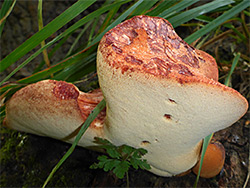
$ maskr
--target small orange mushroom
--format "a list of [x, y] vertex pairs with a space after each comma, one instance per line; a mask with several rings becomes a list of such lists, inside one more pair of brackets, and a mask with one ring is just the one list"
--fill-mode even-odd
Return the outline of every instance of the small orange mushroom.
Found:
[[[224, 147], [220, 142], [216, 141], [209, 144], [206, 151], [203, 161], [202, 168], [201, 167], [200, 177], [207, 178], [211, 178], [219, 174], [223, 167], [225, 159], [225, 151]], [[199, 170], [200, 162], [201, 161], [199, 161], [192, 170], [197, 175]]]

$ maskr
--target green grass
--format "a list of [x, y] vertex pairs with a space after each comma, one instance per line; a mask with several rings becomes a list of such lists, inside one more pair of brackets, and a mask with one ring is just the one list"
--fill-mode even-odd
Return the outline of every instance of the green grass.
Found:
[[[174, 27], [185, 27], [191, 33], [184, 39], [187, 43], [195, 45], [202, 49], [207, 45], [212, 44], [226, 38], [230, 38], [233, 42], [231, 47], [234, 57], [229, 60], [221, 62], [230, 68], [225, 84], [230, 86], [230, 79], [236, 66], [236, 61], [239, 66], [244, 66], [243, 62], [249, 60], [248, 54], [240, 53], [236, 46], [243, 43], [249, 49], [249, 24], [246, 17], [250, 15], [249, 10], [250, 2], [247, 0], [215, 0], [209, 3], [197, 0], [190, 1], [184, 0], [179, 0], [165, 1], [159, 0], [147, 1], [139, 0], [135, 1], [129, 0], [119, 1], [107, 0], [95, 10], [91, 9], [91, 12], [77, 21], [75, 18], [95, 4], [96, 0], [88, 1], [78, 1], [68, 8], [45, 26], [43, 24], [43, 16], [42, 11], [47, 11], [42, 8], [43, 1], [39, 0], [38, 9], [37, 28], [39, 25], [39, 30], [33, 35], [2, 59], [0, 63], [0, 73], [7, 73], [7, 76], [0, 79], [1, 106], [1, 124], [5, 115], [5, 103], [11, 96], [16, 91], [26, 85], [45, 79], [50, 79], [63, 80], [74, 83], [79, 82], [88, 75], [96, 71], [95, 63], [96, 59], [96, 53], [99, 41], [106, 32], [121, 22], [134, 16], [144, 14], [152, 16], [159, 16], [168, 19]], [[0, 36], [5, 32], [4, 27], [13, 10], [18, 2], [5, 0], [0, 11]], [[43, 53], [43, 59], [30, 76], [20, 79], [15, 78], [16, 73], [27, 66], [38, 56]], [[57, 62], [53, 62], [53, 58], [58, 50], [62, 49], [67, 40], [78, 32], [78, 34], [73, 43], [64, 56]], [[77, 143], [77, 138], [66, 158], [62, 159], [64, 161], [73, 151]], [[10, 72], [6, 70], [15, 64], [15, 69]], [[86, 42], [79, 44], [83, 36], [86, 40]], [[236, 22], [240, 24], [239, 28], [234, 26]], [[203, 144], [208, 144], [208, 136]], [[100, 18], [104, 20], [102, 23], [99, 22]], [[11, 78], [15, 82], [8, 82]], [[35, 47], [38, 50], [34, 51]], [[59, 166], [63, 163], [62, 161]]]

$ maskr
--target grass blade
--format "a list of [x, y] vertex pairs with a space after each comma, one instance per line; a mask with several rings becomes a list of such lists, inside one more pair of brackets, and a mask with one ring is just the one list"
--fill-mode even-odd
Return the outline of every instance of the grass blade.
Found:
[[189, 44], [193, 42], [202, 36], [203, 36], [214, 29], [221, 24], [232, 17], [246, 8], [250, 6], [250, 1], [248, 0], [243, 0], [243, 1], [226, 12], [217, 18], [213, 20], [213, 21], [209, 23], [201, 29], [192, 34], [186, 38], [184, 40]]
[[[96, 51], [96, 47], [94, 46], [93, 48], [87, 51], [88, 52], [82, 55], [84, 55], [84, 59], [79, 60], [81, 61], [76, 61], [80, 63], [77, 63], [73, 64], [73, 65], [66, 68], [55, 76], [54, 79], [59, 80], [67, 80], [68, 78], [69, 77], [75, 74], [79, 71], [84, 71], [85, 70], [81, 70], [87, 68], [86, 66], [88, 65], [91, 66], [86, 62], [88, 62], [94, 58], [95, 60], [96, 53], [91, 53], [94, 51]], [[86, 75], [82, 72], [81, 76], [82, 74], [82, 76]], [[95, 63], [94, 64], [95, 66]]]
[[98, 32], [98, 34], [104, 31], [104, 30], [110, 23], [119, 9], [120, 7], [121, 6], [117, 6], [115, 7], [113, 8], [115, 9], [111, 9], [108, 13], [104, 21], [103, 22], [103, 23], [100, 28]]
[[214, 20], [214, 19], [205, 15], [201, 15], [197, 17], [194, 19], [202, 22], [207, 23], [208, 23]]
[[[38, 3], [38, 25], [39, 31], [43, 28], [43, 24], [42, 9], [42, 0], [39, 0]], [[50, 68], [50, 61], [48, 57], [48, 54], [46, 49], [44, 49], [42, 53], [43, 53], [43, 57], [45, 62], [48, 68], [49, 66]], [[41, 43], [41, 47], [45, 46], [45, 41], [44, 39]]]
[[91, 46], [96, 43], [100, 41], [100, 40], [107, 31], [108, 31], [120, 23], [125, 19], [127, 18], [125, 17], [129, 17], [128, 16], [137, 6], [143, 2], [143, 0], [140, 0], [135, 3], [127, 10], [122, 14], [111, 24], [101, 33], [88, 45], [88, 47]]
[[[59, 40], [65, 37], [80, 27], [94, 18], [107, 11], [111, 9], [119, 4], [122, 4], [126, 2], [127, 1], [120, 1], [122, 2], [117, 2], [113, 4], [103, 7], [87, 15], [87, 16], [80, 20], [70, 27], [64, 32], [59, 35], [49, 42], [43, 47], [38, 50], [27, 59], [20, 65], [7, 76], [0, 82], [0, 86], [1, 85], [14, 75], [15, 73], [25, 66], [32, 60], [42, 52], [42, 51], [50, 46]], [[86, 49], [93, 45], [89, 45]], [[100, 39], [96, 41], [97, 43]]]
[[156, 16], [160, 14], [165, 10], [172, 6], [174, 4], [178, 2], [180, 0], [172, 0], [170, 1], [163, 1], [158, 4], [157, 5], [154, 9], [146, 13], [146, 15], [151, 16]]
[[72, 54], [74, 48], [77, 44], [79, 40], [85, 32], [89, 27], [91, 25], [92, 21], [91, 21], [87, 23], [81, 31], [77, 37], [74, 42], [71, 46], [71, 47], [67, 53], [66, 56], [67, 57], [71, 54]]
[[88, 40], [88, 43], [90, 43], [93, 37], [94, 33], [96, 29], [97, 24], [99, 20], [98, 18], [94, 18], [96, 19], [94, 20], [92, 25], [91, 28]]
[[243, 29], [245, 35], [249, 40], [250, 36], [250, 33], [248, 28], [247, 25], [245, 15], [243, 10], [241, 13], [241, 17]]
[[152, 6], [158, 2], [158, 0], [152, 0], [150, 1], [144, 1], [134, 10], [132, 14], [133, 16], [137, 15], [141, 15], [144, 14], [144, 13], [152, 8]]
[[[227, 24], [229, 23], [225, 24], [222, 26], [229, 28], [233, 30], [234, 32], [240, 39], [241, 40], [247, 44], [248, 42], [246, 36], [236, 29], [233, 24]], [[239, 21], [242, 23], [242, 20]], [[243, 30], [244, 32], [244, 28], [243, 26]]]
[[97, 0], [87, 1], [80, 1], [82, 0], [78, 1], [60, 15], [53, 20], [48, 24], [40, 31], [38, 32], [28, 39], [17, 48], [4, 59], [1, 61], [0, 72], [4, 71], [4, 70], [23, 56], [29, 52], [34, 48], [39, 45], [42, 41], [46, 39], [59, 29], [78, 15], [86, 9], [96, 1]]
[[196, 180], [194, 186], [196, 188], [199, 180], [201, 170], [203, 162], [203, 161], [205, 154], [207, 148], [209, 144], [211, 139], [212, 139], [213, 135], [213, 133], [208, 136], [204, 138], [202, 148], [200, 163], [198, 174], [196, 177]]
[[10, 1], [7, 1], [5, 0], [2, 5], [2, 7], [0, 11], [0, 39], [1, 37], [1, 36], [5, 22], [7, 18], [13, 9], [15, 5], [16, 1], [17, 0], [12, 1], [14, 2]]
[[237, 54], [233, 60], [232, 65], [227, 77], [226, 78], [225, 83], [223, 83], [227, 86], [229, 86], [229, 85], [231, 78], [232, 74], [236, 67], [239, 60], [241, 54], [239, 53], [237, 53]]
[[82, 79], [83, 75], [88, 75], [86, 74], [94, 73], [96, 70], [96, 63], [95, 65], [96, 58], [94, 57], [92, 58], [88, 61], [86, 61], [84, 66], [80, 66], [80, 69], [82, 70], [79, 70], [73, 74], [69, 75], [66, 81], [69, 82], [74, 82], [78, 80]]
[[104, 99], [95, 107], [95, 108], [90, 114], [86, 120], [81, 126], [81, 128], [78, 133], [72, 145], [66, 153], [57, 164], [53, 169], [44, 183], [42, 187], [44, 188], [48, 183], [53, 176], [54, 174], [60, 167], [71, 154], [74, 150], [81, 138], [88, 128], [93, 121], [97, 116], [104, 108], [106, 105], [106, 103]]
[[68, 67], [69, 66], [77, 62], [79, 62], [87, 56], [83, 53], [87, 50], [86, 49], [82, 51], [67, 58], [55, 65], [48, 68], [37, 73], [32, 75], [32, 76], [24, 78], [18, 81], [18, 83], [32, 83], [46, 78], [50, 76], [49, 75], [53, 74]]
[[[65, 43], [70, 35], [70, 34], [66, 36], [61, 40], [61, 41], [57, 43], [53, 49], [51, 49], [48, 55], [49, 59], [50, 59], [57, 50]], [[45, 63], [44, 59], [34, 71], [33, 74], [37, 73], [37, 72], [41, 71], [42, 67]]]
[[184, 0], [180, 2], [170, 8], [165, 10], [165, 11], [158, 15], [158, 16], [166, 19], [170, 17], [172, 15], [186, 8], [199, 1], [200, 0]]
[[207, 3], [201, 6], [199, 6], [195, 8], [191, 9], [169, 19], [169, 22], [174, 26], [172, 27], [176, 27], [186, 22], [199, 16], [209, 12], [223, 6], [225, 6], [234, 2], [233, 0], [216, 0], [209, 3]]
[[15, 0], [13, 2], [11, 1], [4, 1], [1, 8], [0, 13], [0, 24], [1, 26], [6, 19], [10, 13], [14, 6], [16, 2]]

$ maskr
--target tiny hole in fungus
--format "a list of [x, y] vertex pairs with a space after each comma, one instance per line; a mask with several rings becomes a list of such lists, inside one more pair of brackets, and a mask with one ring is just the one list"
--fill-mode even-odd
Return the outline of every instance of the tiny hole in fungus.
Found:
[[171, 115], [169, 114], [164, 114], [164, 117], [169, 120], [171, 120]]
[[169, 101], [172, 103], [176, 103], [175, 100], [169, 98]]
[[142, 141], [141, 144], [141, 146], [146, 146], [150, 144], [150, 142], [148, 141]]

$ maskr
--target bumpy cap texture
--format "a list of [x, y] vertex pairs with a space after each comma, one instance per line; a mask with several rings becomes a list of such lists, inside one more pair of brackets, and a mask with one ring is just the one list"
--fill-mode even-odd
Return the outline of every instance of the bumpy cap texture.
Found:
[[218, 72], [217, 65], [213, 57], [202, 51], [195, 49], [189, 45], [177, 35], [171, 24], [167, 20], [157, 17], [141, 16], [137, 16], [120, 24], [105, 34], [105, 36], [100, 45], [100, 50], [104, 58], [109, 62], [110, 66], [121, 69], [123, 73], [126, 72], [143, 72], [157, 76], [167, 77], [171, 74], [179, 74], [187, 76], [193, 76], [202, 75], [214, 80], [218, 80]]

